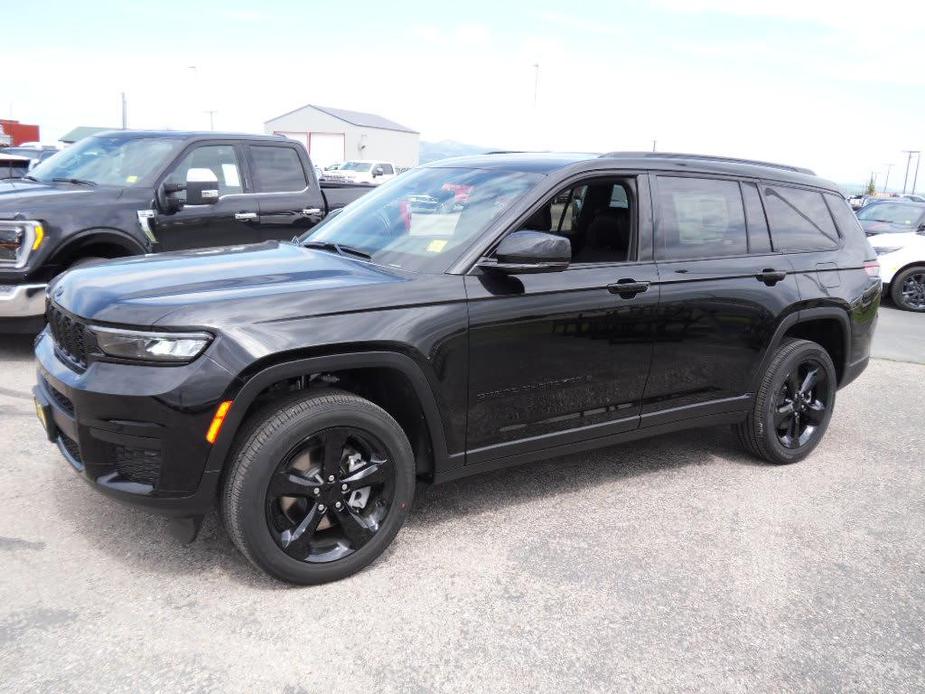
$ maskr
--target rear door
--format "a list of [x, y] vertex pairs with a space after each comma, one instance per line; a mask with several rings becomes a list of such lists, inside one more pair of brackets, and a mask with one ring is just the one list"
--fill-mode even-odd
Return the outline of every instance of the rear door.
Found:
[[661, 285], [661, 301], [649, 380], [646, 387], [641, 423], [643, 427], [683, 418], [748, 409], [751, 385], [765, 346], [782, 314], [799, 301], [798, 285], [786, 256], [772, 250], [767, 221], [756, 182], [703, 175], [652, 175], [655, 213], [655, 253]]
[[[155, 232], [159, 251], [178, 250], [217, 246], [253, 243], [259, 240], [255, 226], [257, 218], [257, 200], [249, 192], [241, 164], [243, 153], [240, 147], [232, 142], [209, 142], [195, 145], [184, 152], [170, 169], [164, 181], [168, 183], [185, 184], [189, 169], [204, 169], [210, 171], [218, 182], [219, 198], [214, 204], [186, 205], [175, 214], [157, 214]], [[186, 202], [182, 191], [177, 198]]]
[[260, 240], [288, 240], [306, 231], [322, 220], [325, 213], [325, 205], [320, 186], [313, 173], [306, 168], [304, 161], [295, 146], [286, 144], [261, 144], [248, 144], [248, 166], [255, 186], [259, 215], [256, 224]]

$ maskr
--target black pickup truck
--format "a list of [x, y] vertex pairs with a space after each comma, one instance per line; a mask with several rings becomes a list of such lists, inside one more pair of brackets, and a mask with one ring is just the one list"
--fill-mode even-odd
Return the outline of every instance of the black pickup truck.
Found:
[[319, 182], [303, 145], [283, 137], [217, 133], [162, 131], [110, 131], [88, 138], [40, 163], [23, 178], [13, 181], [0, 181], [0, 332], [37, 332], [43, 322], [47, 282], [66, 269], [104, 259], [166, 251], [254, 243], [277, 239], [290, 239], [316, 225], [328, 214], [373, 189], [370, 185]]

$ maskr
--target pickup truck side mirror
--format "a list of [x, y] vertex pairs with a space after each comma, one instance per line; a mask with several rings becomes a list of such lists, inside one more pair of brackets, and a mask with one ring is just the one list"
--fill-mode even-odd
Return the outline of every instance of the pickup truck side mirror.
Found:
[[477, 266], [485, 271], [509, 274], [526, 274], [562, 271], [568, 267], [571, 259], [571, 244], [569, 239], [546, 232], [522, 230], [510, 234], [502, 240], [496, 250], [493, 258], [483, 258]]
[[204, 205], [215, 204], [219, 197], [219, 187], [217, 177], [211, 169], [203, 168], [192, 168], [187, 171], [186, 182], [186, 205]]
[[384, 175], [384, 170], [379, 166], [378, 166], [373, 169], [372, 174], [373, 177], [376, 177]]

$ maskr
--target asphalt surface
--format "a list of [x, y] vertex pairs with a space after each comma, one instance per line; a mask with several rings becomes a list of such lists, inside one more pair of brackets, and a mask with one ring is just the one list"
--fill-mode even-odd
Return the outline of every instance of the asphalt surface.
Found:
[[[727, 428], [688, 432], [489, 474], [425, 490], [392, 548], [373, 566], [346, 581], [315, 588], [290, 588], [258, 574], [236, 552], [213, 516], [194, 545], [180, 546], [166, 533], [166, 521], [104, 499], [76, 477], [41, 433], [28, 394], [33, 378], [29, 341], [0, 339], [0, 686], [2, 691], [437, 691], [686, 690], [717, 691], [923, 691], [925, 687], [925, 388], [925, 366], [877, 359], [857, 382], [840, 392], [828, 436], [810, 459], [788, 468], [763, 465], [740, 452]], [[883, 312], [880, 331], [905, 315]]]
[[879, 358], [925, 364], [925, 313], [914, 313], [897, 309], [890, 303], [884, 303], [880, 308], [872, 355]]

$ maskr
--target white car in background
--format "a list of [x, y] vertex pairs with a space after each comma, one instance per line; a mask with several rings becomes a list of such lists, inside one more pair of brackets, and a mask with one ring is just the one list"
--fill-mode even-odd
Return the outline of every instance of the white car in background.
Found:
[[336, 170], [325, 171], [325, 179], [329, 181], [349, 183], [362, 183], [377, 185], [393, 178], [397, 175], [394, 163], [375, 160], [350, 160], [340, 164]]
[[880, 202], [866, 206], [858, 213], [858, 217], [878, 257], [884, 289], [899, 309], [925, 313], [925, 204], [902, 200], [898, 202]]

